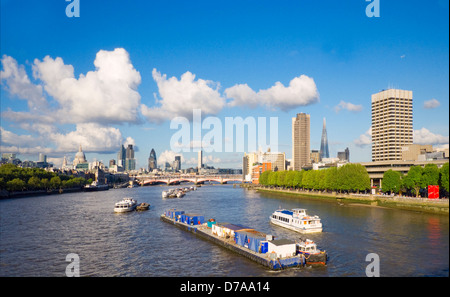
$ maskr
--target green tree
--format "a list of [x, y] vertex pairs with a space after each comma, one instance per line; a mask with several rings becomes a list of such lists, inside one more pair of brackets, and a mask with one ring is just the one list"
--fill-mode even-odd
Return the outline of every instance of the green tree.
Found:
[[331, 167], [326, 170], [325, 179], [324, 177], [325, 183], [325, 188], [329, 190], [333, 191], [337, 190], [338, 186], [337, 181], [338, 170], [337, 167]]
[[392, 192], [397, 193], [400, 191], [402, 182], [401, 177], [401, 173], [397, 171], [393, 171], [392, 168], [384, 173], [382, 181], [382, 191], [385, 192]]
[[272, 186], [276, 186], [277, 184], [277, 172], [271, 171], [270, 172], [268, 179], [268, 185]]
[[445, 189], [446, 192], [449, 192], [449, 163], [447, 162], [440, 168], [439, 173], [439, 184], [441, 188]]
[[27, 183], [28, 188], [31, 190], [36, 190], [41, 188], [41, 183], [39, 178], [35, 176], [31, 176], [33, 177], [30, 177]]
[[436, 164], [426, 164], [423, 170], [422, 177], [422, 188], [426, 188], [430, 185], [438, 185], [439, 181], [439, 169]]
[[423, 183], [422, 176], [423, 168], [420, 166], [412, 166], [408, 172], [404, 179], [404, 184], [407, 189], [410, 189], [415, 191], [416, 197], [419, 197], [419, 192], [422, 186], [422, 181]]
[[266, 186], [267, 184], [268, 186], [268, 179], [271, 171], [269, 169], [268, 171], [262, 172], [259, 178], [259, 183]]
[[56, 176], [50, 179], [50, 183], [49, 184], [51, 189], [56, 189], [60, 188], [61, 184], [61, 180], [60, 177]]
[[288, 172], [284, 171], [277, 171], [277, 185], [282, 187], [286, 187], [286, 173]]
[[295, 171], [296, 173], [294, 179], [294, 187], [298, 188], [302, 188], [303, 186], [303, 177], [304, 171], [302, 170], [300, 171]]
[[15, 192], [19, 191], [23, 191], [25, 189], [26, 185], [26, 183], [20, 179], [19, 178], [15, 178], [12, 180], [7, 182], [6, 186], [8, 191]]
[[357, 191], [357, 192], [366, 190], [370, 188], [370, 178], [365, 167], [360, 164], [354, 164], [350, 163], [338, 168], [338, 176], [337, 180], [338, 184], [338, 189], [342, 191], [342, 190], [347, 191]]
[[296, 171], [295, 171], [292, 170], [287, 172], [285, 180], [285, 183], [287, 187], [294, 187], [295, 185], [295, 181]]
[[320, 190], [325, 190], [326, 188], [326, 180], [325, 182], [326, 171], [329, 169], [322, 169], [324, 170], [319, 170], [316, 172], [315, 181], [317, 185], [317, 189]]

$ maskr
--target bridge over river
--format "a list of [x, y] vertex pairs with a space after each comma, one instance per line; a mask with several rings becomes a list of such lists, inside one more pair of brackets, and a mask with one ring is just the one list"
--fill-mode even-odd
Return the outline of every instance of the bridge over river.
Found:
[[142, 186], [159, 184], [163, 183], [169, 185], [178, 184], [182, 182], [188, 182], [196, 184], [202, 184], [206, 182], [217, 182], [223, 184], [234, 181], [243, 183], [244, 181], [241, 174], [236, 175], [187, 175], [163, 176], [145, 175], [136, 177], [137, 182]]

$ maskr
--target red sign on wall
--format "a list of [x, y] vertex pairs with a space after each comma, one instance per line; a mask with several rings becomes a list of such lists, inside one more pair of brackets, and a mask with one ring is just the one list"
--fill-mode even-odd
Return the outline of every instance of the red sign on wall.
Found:
[[439, 197], [439, 186], [437, 185], [429, 185], [428, 188], [428, 198], [431, 199], [438, 199]]

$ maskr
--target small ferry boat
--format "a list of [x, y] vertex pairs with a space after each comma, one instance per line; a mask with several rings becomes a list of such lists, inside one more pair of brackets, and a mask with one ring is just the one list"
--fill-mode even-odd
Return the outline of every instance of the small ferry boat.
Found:
[[119, 212], [117, 213], [133, 211], [135, 209], [137, 205], [137, 201], [131, 198], [124, 198], [122, 201], [115, 203], [114, 212]]
[[276, 225], [298, 232], [303, 233], [307, 233], [322, 232], [322, 224], [320, 219], [317, 215], [315, 216], [311, 216], [307, 215], [305, 209], [295, 208], [297, 209], [287, 210], [283, 209], [277, 210], [270, 216], [270, 222]]
[[100, 191], [109, 190], [109, 186], [106, 184], [101, 184], [96, 181], [94, 181], [90, 184], [85, 186], [84, 189], [86, 191]]
[[313, 240], [307, 239], [306, 240], [300, 239], [300, 241], [296, 243], [296, 248], [297, 254], [301, 254], [305, 256], [306, 265], [307, 264], [317, 264], [326, 265], [327, 259], [327, 255], [325, 251], [320, 251], [317, 247], [317, 246]]
[[148, 210], [150, 206], [150, 204], [144, 202], [140, 204], [136, 207], [136, 210], [142, 211], [144, 210]]

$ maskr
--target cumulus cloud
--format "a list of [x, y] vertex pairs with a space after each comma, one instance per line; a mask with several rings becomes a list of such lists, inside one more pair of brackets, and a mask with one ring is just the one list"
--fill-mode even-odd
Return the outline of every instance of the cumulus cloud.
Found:
[[[17, 135], [2, 128], [2, 137], [1, 142], [2, 152], [16, 152], [25, 154], [46, 153], [58, 153], [76, 151], [81, 143], [84, 150], [91, 152], [106, 153], [116, 152], [123, 140], [122, 134], [119, 129], [109, 126], [113, 124], [135, 123], [140, 121], [139, 117], [140, 97], [137, 88], [141, 81], [140, 73], [134, 69], [126, 50], [119, 48], [112, 51], [99, 50], [94, 61], [95, 70], [90, 71], [75, 78], [73, 65], [65, 65], [63, 59], [59, 57], [53, 58], [47, 56], [42, 60], [35, 59], [32, 66], [33, 78], [37, 81], [33, 83], [28, 76], [23, 65], [19, 65], [14, 58], [4, 55], [1, 60], [2, 65], [1, 78], [2, 85], [12, 95], [28, 101], [28, 110], [15, 111], [8, 108], [1, 113], [2, 119], [12, 121], [19, 127], [27, 131], [22, 135]], [[130, 137], [126, 142], [135, 142]], [[46, 101], [48, 96], [52, 101]], [[62, 126], [57, 124], [70, 124]], [[72, 127], [76, 130], [70, 131]]]
[[227, 98], [232, 99], [228, 104], [231, 106], [248, 106], [253, 108], [261, 105], [273, 109], [278, 108], [284, 111], [287, 111], [295, 107], [308, 105], [316, 103], [319, 101], [319, 94], [317, 88], [313, 79], [305, 75], [301, 75], [292, 79], [287, 87], [280, 82], [276, 82], [272, 88], [260, 90], [256, 92], [250, 88], [247, 84], [238, 84], [226, 89], [225, 94]]
[[175, 153], [174, 151], [164, 150], [159, 156], [157, 162], [160, 166], [164, 167], [165, 163], [167, 162], [172, 165], [175, 159], [175, 156], [180, 156], [181, 162], [182, 163], [186, 162], [185, 161], [185, 159], [183, 155], [179, 153]]
[[120, 47], [112, 51], [101, 50], [97, 53], [94, 63], [96, 70], [90, 71], [85, 75], [81, 74], [77, 80], [74, 76], [74, 69], [72, 65], [65, 65], [61, 57], [54, 59], [48, 56], [41, 61], [35, 59], [33, 67], [33, 76], [43, 82], [45, 91], [59, 103], [59, 109], [56, 115], [61, 122], [78, 123], [83, 122], [109, 123], [138, 122], [138, 108], [140, 104], [140, 95], [136, 90], [141, 81], [140, 73], [135, 70], [126, 51]]
[[84, 151], [109, 153], [118, 151], [119, 147], [122, 142], [122, 135], [119, 129], [105, 126], [95, 123], [84, 123], [76, 125], [76, 130], [65, 134], [55, 133], [48, 136], [57, 146], [57, 151], [72, 151], [80, 145], [82, 145]]
[[159, 95], [161, 99], [156, 101], [158, 106], [153, 107], [149, 107], [144, 104], [141, 105], [141, 113], [151, 122], [156, 123], [160, 123], [178, 116], [192, 119], [192, 113], [193, 109], [201, 109], [203, 114], [217, 114], [223, 107], [225, 103], [225, 99], [220, 95], [219, 90], [220, 84], [208, 80], [196, 79], [195, 75], [188, 71], [181, 76], [179, 80], [175, 77], [167, 78], [167, 74], [162, 74], [153, 68], [152, 74], [154, 81], [157, 83]]
[[372, 144], [372, 135], [371, 126], [365, 133], [360, 135], [357, 139], [354, 140], [355, 145], [362, 148]]
[[42, 144], [42, 140], [34, 136], [30, 135], [19, 135], [0, 127], [1, 143], [4, 145], [23, 146], [38, 146]]
[[30, 110], [36, 111], [40, 108], [46, 107], [47, 102], [43, 95], [42, 86], [33, 84], [30, 80], [25, 70], [23, 65], [18, 65], [17, 61], [13, 58], [9, 56], [3, 55], [1, 62], [3, 69], [0, 73], [2, 83], [7, 91], [11, 94], [16, 96], [20, 99], [27, 100], [28, 106]]
[[363, 109], [362, 105], [356, 105], [349, 102], [346, 102], [341, 100], [339, 104], [338, 105], [334, 107], [334, 111], [337, 113], [341, 110], [347, 110], [353, 112], [359, 112]]
[[440, 106], [440, 102], [437, 100], [433, 98], [433, 99], [425, 101], [424, 104], [424, 108], [427, 109], [431, 109], [436, 108]]
[[441, 144], [448, 144], [449, 142], [449, 136], [445, 136], [437, 134], [432, 133], [432, 132], [425, 128], [422, 128], [418, 130], [414, 130], [413, 139], [414, 139], [414, 143], [419, 144], [434, 144], [432, 145]]

